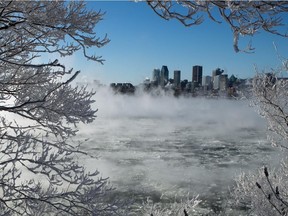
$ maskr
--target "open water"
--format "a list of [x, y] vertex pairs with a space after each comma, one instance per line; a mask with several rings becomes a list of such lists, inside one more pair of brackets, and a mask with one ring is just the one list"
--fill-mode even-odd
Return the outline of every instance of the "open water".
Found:
[[117, 188], [117, 192], [125, 196], [140, 199], [149, 196], [156, 201], [160, 201], [161, 195], [166, 194], [173, 196], [177, 194], [188, 194], [195, 195], [199, 194], [199, 198], [203, 201], [200, 206], [208, 212], [219, 213], [226, 207], [226, 203], [229, 198], [229, 188], [233, 187], [233, 179], [242, 172], [254, 171], [265, 164], [278, 162], [277, 151], [266, 141], [266, 123], [249, 104], [247, 100], [208, 99], [192, 98], [154, 97], [143, 94], [136, 96], [113, 95], [108, 91], [100, 91], [96, 97], [95, 107], [99, 109], [96, 120], [91, 125], [83, 126], [80, 130], [79, 137], [90, 138], [82, 147], [98, 158], [95, 162], [87, 161], [87, 165], [94, 169], [98, 169], [104, 177], [110, 177], [110, 182]]

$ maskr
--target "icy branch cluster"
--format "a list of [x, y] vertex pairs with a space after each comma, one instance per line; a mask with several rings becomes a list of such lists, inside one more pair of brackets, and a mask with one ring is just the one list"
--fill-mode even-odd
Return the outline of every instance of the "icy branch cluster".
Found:
[[186, 26], [200, 25], [206, 17], [218, 23], [226, 22], [229, 25], [233, 33], [234, 40], [233, 45], [236, 52], [241, 51], [252, 52], [254, 48], [249, 43], [246, 48], [242, 49], [239, 48], [239, 42], [240, 36], [252, 36], [261, 30], [284, 37], [288, 37], [287, 30], [287, 26], [283, 18], [288, 11], [288, 2], [284, 1], [235, 1], [231, 0], [227, 1], [195, 0], [194, 1], [178, 0], [177, 1], [171, 0], [155, 0], [151, 1], [146, 0], [147, 4], [161, 17], [167, 20], [172, 19], [176, 19]]
[[94, 47], [101, 47], [110, 41], [105, 36], [102, 40], [95, 35], [94, 26], [102, 19], [103, 13], [92, 11], [88, 11], [82, 1], [65, 2], [61, 1], [0, 1], [0, 138], [0, 215], [111, 215], [118, 214], [118, 202], [116, 198], [111, 201], [107, 194], [111, 189], [106, 179], [99, 177], [98, 171], [88, 172], [78, 162], [79, 155], [87, 155], [79, 149], [79, 143], [73, 142], [72, 138], [77, 134], [77, 123], [89, 123], [94, 120], [96, 111], [91, 108], [93, 92], [88, 91], [85, 87], [72, 87], [71, 83], [79, 73], [68, 70], [57, 59], [53, 61], [46, 61], [39, 57], [43, 54], [49, 55], [57, 52], [61, 56], [71, 55], [80, 49], [86, 58], [103, 64], [103, 58], [88, 53], [88, 49]]

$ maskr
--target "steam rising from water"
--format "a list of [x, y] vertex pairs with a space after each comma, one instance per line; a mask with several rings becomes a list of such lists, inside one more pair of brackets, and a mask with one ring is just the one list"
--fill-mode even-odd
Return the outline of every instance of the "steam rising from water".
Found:
[[[124, 119], [135, 118], [162, 119], [165, 121], [171, 121], [170, 124], [162, 124], [160, 128], [165, 129], [181, 125], [193, 126], [193, 128], [204, 128], [203, 132], [214, 133], [225, 133], [226, 135], [230, 131], [237, 130], [240, 128], [265, 128], [265, 121], [259, 117], [249, 105], [248, 101], [239, 101], [223, 99], [187, 98], [177, 98], [170, 96], [154, 97], [144, 93], [135, 96], [121, 95], [116, 95], [108, 89], [104, 88], [99, 90], [95, 97], [96, 100], [95, 107], [99, 109], [98, 114], [97, 112], [98, 117], [95, 122], [97, 124], [100, 119]], [[213, 128], [213, 130], [208, 130]]]
[[154, 97], [147, 94], [139, 94], [135, 96], [121, 95], [116, 95], [104, 87], [98, 91], [95, 97], [96, 101], [95, 108], [99, 109], [96, 120], [91, 124], [80, 129], [80, 137], [87, 137], [91, 139], [82, 146], [91, 153], [99, 157], [97, 161], [87, 160], [87, 165], [94, 169], [96, 168], [105, 176], [109, 176], [112, 183], [121, 191], [130, 195], [140, 194], [144, 196], [179, 191], [186, 193], [200, 194], [209, 204], [216, 203], [220, 206], [223, 199], [227, 194], [227, 186], [232, 185], [232, 178], [242, 170], [251, 170], [273, 160], [269, 157], [276, 154], [267, 142], [265, 132], [265, 122], [249, 105], [247, 101], [239, 101], [223, 99], [183, 98], [175, 98], [171, 96]]

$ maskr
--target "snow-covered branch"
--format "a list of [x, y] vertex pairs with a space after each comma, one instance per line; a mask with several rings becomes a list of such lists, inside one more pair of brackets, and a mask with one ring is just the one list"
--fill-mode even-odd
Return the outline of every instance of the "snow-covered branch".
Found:
[[236, 52], [240, 51], [251, 52], [254, 50], [249, 43], [246, 49], [239, 49], [239, 36], [252, 36], [261, 30], [284, 37], [288, 37], [287, 30], [287, 24], [284, 20], [285, 16], [288, 11], [288, 2], [284, 1], [233, 1], [231, 0], [227, 1], [195, 0], [176, 0], [178, 1], [170, 0], [146, 0], [147, 4], [161, 17], [167, 20], [172, 19], [176, 19], [186, 26], [188, 27], [201, 24], [206, 17], [218, 23], [224, 22], [228, 24], [233, 32], [234, 42], [233, 46]]
[[88, 54], [90, 48], [100, 48], [110, 41], [106, 36], [102, 39], [96, 37], [95, 26], [102, 19], [103, 13], [87, 10], [84, 1], [0, 1], [0, 8], [0, 138], [0, 215], [119, 215], [123, 210], [118, 208], [121, 204], [119, 198], [111, 199], [109, 193], [113, 189], [108, 184], [107, 178], [99, 177], [99, 171], [88, 172], [77, 159], [89, 155], [80, 149], [73, 139], [77, 132], [77, 123], [89, 123], [93, 121], [97, 110], [93, 110], [91, 104], [95, 101], [91, 98], [95, 93], [88, 90], [84, 87], [72, 87], [72, 83], [80, 71], [66, 70], [66, 66], [57, 60], [45, 62], [45, 59], [41, 58], [41, 62], [35, 60], [43, 54], [57, 53], [64, 57], [81, 50], [86, 58], [102, 64], [104, 60], [100, 57]]

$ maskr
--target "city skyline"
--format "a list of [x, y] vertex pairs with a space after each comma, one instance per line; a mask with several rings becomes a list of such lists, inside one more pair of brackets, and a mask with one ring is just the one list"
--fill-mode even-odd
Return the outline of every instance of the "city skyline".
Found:
[[[157, 68], [153, 70], [151, 75], [151, 79], [147, 77], [143, 82], [135, 86], [131, 83], [127, 82], [122, 83], [116, 82], [110, 83], [110, 87], [117, 95], [118, 93], [125, 94], [134, 94], [138, 89], [147, 93], [151, 93], [157, 95], [162, 94], [158, 91], [161, 89], [164, 91], [161, 93], [167, 93], [176, 97], [183, 95], [186, 97], [191, 96], [217, 97], [219, 96], [224, 97], [235, 98], [239, 96], [237, 89], [241, 88], [250, 87], [248, 79], [239, 79], [232, 74], [228, 79], [228, 74], [224, 74], [224, 70], [217, 68], [212, 71], [211, 75], [203, 76], [203, 67], [200, 65], [195, 65], [192, 67], [191, 80], [187, 79], [181, 80], [181, 70], [175, 70], [170, 73], [167, 65], [162, 65], [161, 70]], [[102, 86], [99, 81], [94, 83], [94, 84], [98, 83], [98, 86]]]
[[[227, 74], [224, 70], [220, 68], [216, 68], [211, 71], [210, 74], [203, 74], [203, 66], [201, 65], [195, 65], [191, 66], [191, 77], [189, 78], [181, 79], [181, 77], [182, 71], [177, 69], [171, 69], [166, 65], [162, 65], [161, 70], [158, 68], [154, 68], [152, 72], [151, 77], [146, 77], [144, 81], [142, 82], [148, 81], [148, 80], [157, 84], [163, 87], [163, 81], [166, 81], [166, 85], [167, 84], [169, 80], [173, 79], [173, 82], [178, 84], [183, 80], [187, 80], [191, 82], [197, 83], [197, 85], [202, 85], [203, 78], [207, 79], [208, 76], [212, 80], [214, 80], [214, 77], [222, 74], [228, 77], [232, 76], [236, 76], [233, 74]], [[243, 78], [241, 77], [235, 77], [241, 79]]]
[[[164, 89], [164, 88], [173, 86], [174, 89], [183, 89], [183, 84], [188, 85], [187, 88], [193, 90], [196, 88], [204, 88], [205, 90], [212, 89], [223, 91], [227, 90], [229, 86], [228, 85], [229, 79], [228, 74], [225, 74], [225, 71], [220, 68], [217, 68], [212, 71], [210, 75], [203, 75], [203, 66], [199, 65], [194, 65], [192, 68], [191, 79], [181, 79], [181, 70], [172, 70], [170, 73], [167, 65], [162, 65], [161, 70], [158, 68], [156, 68], [152, 71], [151, 78], [147, 77], [140, 83], [136, 84], [136, 86], [148, 86], [154, 88], [160, 87]], [[113, 82], [109, 85], [117, 91], [123, 86], [127, 89], [135, 88], [133, 84], [128, 82]], [[235, 81], [234, 79], [245, 80], [238, 77], [235, 77], [233, 74], [229, 76]], [[95, 80], [96, 83], [102, 83], [98, 80]]]
[[[284, 55], [288, 46], [288, 40], [274, 35], [263, 32], [254, 36], [253, 38], [241, 38], [239, 46], [244, 47], [252, 40], [252, 45], [256, 48], [254, 54], [240, 53], [235, 53], [233, 46], [233, 36], [231, 31], [226, 24], [218, 24], [207, 19], [200, 25], [187, 28], [175, 20], [166, 21], [157, 16], [145, 2], [124, 2], [91, 1], [86, 3], [89, 9], [105, 11], [104, 19], [95, 27], [99, 37], [104, 37], [106, 33], [111, 40], [107, 45], [99, 49], [92, 50], [91, 53], [102, 56], [105, 60], [104, 65], [98, 64], [92, 61], [87, 61], [82, 58], [80, 53], [72, 57], [64, 58], [63, 61], [76, 70], [81, 70], [81, 74], [77, 79], [81, 81], [96, 79], [103, 81], [103, 83], [108, 84], [112, 82], [129, 82], [135, 84], [141, 83], [147, 77], [151, 78], [151, 73], [153, 69], [163, 65], [167, 65], [174, 70], [181, 70], [181, 75], [182, 79], [189, 79], [191, 75], [191, 71], [192, 65], [203, 65], [203, 75], [210, 75], [211, 71], [218, 67], [225, 70], [229, 75], [233, 74], [241, 78], [253, 77], [255, 74], [254, 66], [258, 67], [260, 71], [271, 68], [275, 68], [281, 64], [277, 54]], [[273, 41], [277, 47], [278, 51], [274, 50]]]
[[[192, 66], [191, 80], [187, 79], [181, 80], [181, 70], [171, 70], [171, 76], [167, 65], [162, 65], [161, 71], [157, 68], [153, 70], [152, 74], [151, 79], [147, 77], [143, 83], [146, 84], [151, 84], [155, 87], [159, 86], [163, 88], [167, 85], [171, 85], [172, 84], [175, 89], [181, 89], [181, 82], [185, 81], [189, 84], [192, 89], [199, 87], [204, 87], [206, 90], [209, 89], [227, 90], [229, 77], [222, 68], [217, 68], [212, 71], [210, 75], [203, 75], [203, 66], [197, 65]], [[235, 79], [240, 78], [235, 76], [231, 73], [230, 77], [234, 77]]]

